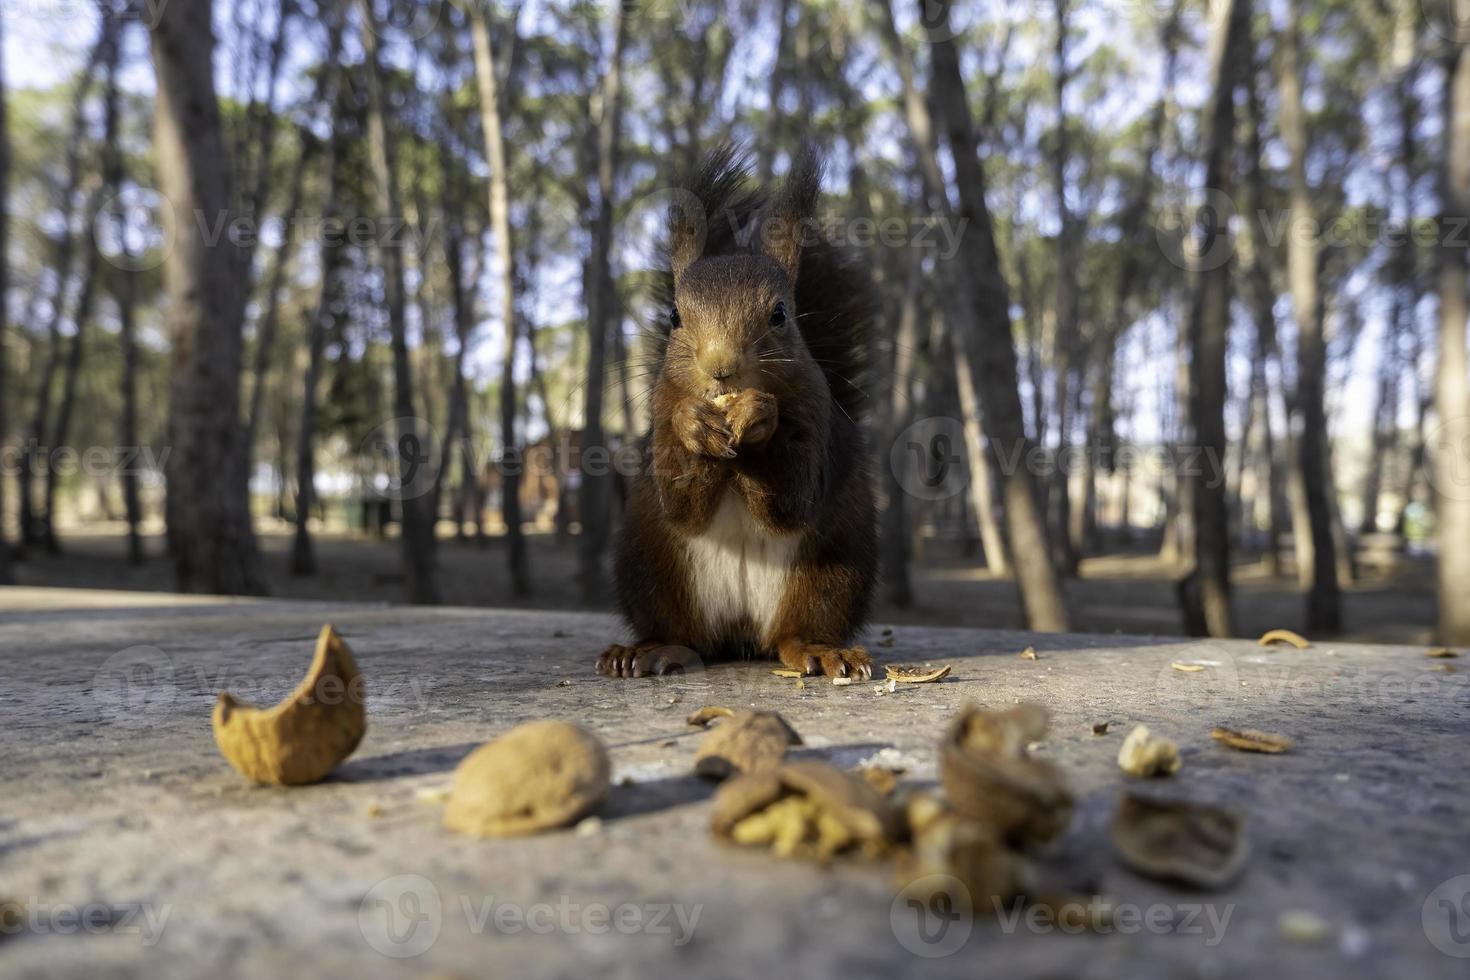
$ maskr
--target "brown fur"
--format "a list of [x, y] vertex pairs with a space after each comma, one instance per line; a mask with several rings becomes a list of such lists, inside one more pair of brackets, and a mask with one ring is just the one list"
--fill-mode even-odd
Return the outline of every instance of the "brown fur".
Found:
[[[876, 575], [876, 523], [867, 450], [856, 420], [861, 398], [861, 357], [872, 309], [871, 286], [841, 249], [810, 237], [821, 168], [814, 155], [799, 157], [781, 195], [748, 191], [748, 172], [738, 154], [725, 149], [710, 155], [690, 189], [708, 211], [701, 217], [688, 204], [670, 209], [670, 293], [679, 324], [665, 324], [651, 399], [652, 426], [644, 445], [644, 467], [631, 486], [616, 562], [619, 603], [638, 642], [610, 647], [598, 661], [602, 673], [635, 677], [660, 670], [659, 646], [687, 646], [712, 659], [747, 655], [778, 656], [789, 666], [811, 673], [868, 675], [871, 662], [864, 650], [848, 646], [865, 619]], [[707, 529], [723, 499], [733, 489], [761, 530], [800, 539], [770, 633], [763, 639], [751, 622], [706, 624], [693, 591], [684, 539]], [[739, 228], [758, 228], [754, 253], [739, 249]]]

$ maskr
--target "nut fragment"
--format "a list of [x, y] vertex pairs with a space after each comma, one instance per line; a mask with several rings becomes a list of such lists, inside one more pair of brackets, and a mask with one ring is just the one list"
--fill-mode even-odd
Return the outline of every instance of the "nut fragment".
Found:
[[1446, 647], [1438, 647], [1426, 651], [1425, 656], [1431, 658], [1457, 658], [1461, 655], [1456, 651]]
[[802, 671], [784, 667], [773, 668], [771, 672], [775, 676], [787, 678], [800, 678], [804, 676]]
[[1130, 775], [1141, 777], [1171, 775], [1179, 770], [1182, 765], [1177, 745], [1169, 739], [1153, 736], [1145, 725], [1138, 725], [1129, 734], [1121, 745], [1117, 759], [1119, 766]]
[[732, 393], [720, 394], [710, 399], [713, 404], [722, 410], [726, 409], [737, 399], [738, 393]]
[[1121, 798], [1111, 829], [1112, 841], [1121, 858], [1132, 869], [1147, 876], [1180, 882], [1202, 888], [1220, 888], [1232, 881], [1244, 866], [1248, 851], [1240, 817], [1220, 807], [1180, 801], [1160, 800], [1124, 793]]
[[1045, 709], [1037, 704], [1021, 704], [1002, 712], [988, 712], [971, 703], [954, 719], [940, 744], [940, 777], [956, 813], [981, 822], [994, 829], [1004, 839], [1044, 841], [1053, 837], [1069, 822], [1073, 801], [1055, 764], [1030, 756], [1026, 747], [1044, 736], [1049, 718]]
[[1098, 736], [1107, 734], [1109, 729], [1110, 723], [1106, 721], [1092, 723], [1091, 730], [1093, 735]]
[[1205, 670], [1205, 666], [1201, 664], [1182, 661], [1175, 661], [1171, 663], [1171, 668], [1177, 671], [1191, 673]]
[[1312, 944], [1321, 942], [1331, 935], [1332, 929], [1328, 922], [1316, 913], [1305, 909], [1289, 909], [1281, 912], [1277, 918], [1278, 929], [1283, 937], [1292, 941], [1307, 944]]
[[686, 720], [686, 723], [692, 726], [707, 727], [709, 723], [717, 718], [734, 716], [735, 710], [722, 706], [704, 706], [691, 713]]
[[864, 765], [857, 767], [854, 771], [859, 775], [871, 786], [882, 795], [888, 796], [892, 794], [897, 785], [898, 778], [905, 770], [888, 767]]
[[1020, 659], [1034, 661], [1038, 659], [1038, 654], [1033, 646], [1027, 646], [1019, 655]]
[[731, 778], [716, 793], [711, 810], [711, 829], [718, 836], [746, 846], [766, 846], [781, 856], [822, 859], [853, 852], [869, 857], [882, 856], [901, 833], [901, 824], [891, 805], [861, 777], [820, 762], [802, 761]]
[[[897, 864], [896, 877], [899, 889], [910, 889], [916, 882], [923, 882], [937, 893], [942, 892], [957, 911], [990, 914], [1025, 888], [1027, 868], [1024, 859], [1007, 848], [1003, 839], [992, 827], [945, 811], [930, 818], [921, 828], [912, 830], [912, 847]], [[928, 896], [925, 904], [934, 907], [935, 894]], [[909, 895], [910, 899], [926, 897]]]
[[737, 772], [754, 772], [779, 765], [789, 747], [802, 744], [799, 735], [778, 713], [764, 711], [731, 712], [731, 717], [717, 726], [704, 738], [695, 755], [695, 773], [706, 778], [723, 779]]
[[1299, 649], [1308, 649], [1312, 644], [1299, 634], [1293, 631], [1284, 629], [1273, 629], [1262, 635], [1258, 641], [1260, 646], [1268, 646], [1279, 643], [1287, 644]]
[[448, 829], [482, 837], [500, 837], [532, 833], [572, 824], [595, 808], [606, 795], [610, 779], [610, 763], [605, 749], [596, 737], [579, 726], [556, 720], [538, 720], [519, 725], [472, 752], [456, 768], [443, 822]]
[[1272, 754], [1285, 752], [1292, 747], [1292, 741], [1283, 736], [1251, 729], [1237, 730], [1217, 725], [1210, 734], [1214, 740], [1229, 747], [1244, 751]]
[[885, 678], [900, 683], [934, 683], [949, 675], [951, 671], [951, 665], [943, 664], [936, 668], [929, 665], [919, 666], [895, 665], [885, 667]]
[[320, 631], [310, 669], [296, 690], [273, 708], [261, 709], [238, 701], [227, 692], [220, 692], [212, 717], [214, 737], [219, 750], [235, 769], [257, 783], [280, 785], [305, 785], [322, 779], [354, 751], [366, 731], [365, 699], [361, 675], [346, 643], [329, 624]]

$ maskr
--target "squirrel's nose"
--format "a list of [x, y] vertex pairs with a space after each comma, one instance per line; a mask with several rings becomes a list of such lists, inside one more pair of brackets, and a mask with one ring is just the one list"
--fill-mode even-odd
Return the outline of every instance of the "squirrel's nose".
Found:
[[713, 349], [701, 352], [698, 361], [701, 370], [712, 379], [718, 381], [723, 381], [737, 375], [741, 368], [741, 357], [738, 351], [727, 349]]

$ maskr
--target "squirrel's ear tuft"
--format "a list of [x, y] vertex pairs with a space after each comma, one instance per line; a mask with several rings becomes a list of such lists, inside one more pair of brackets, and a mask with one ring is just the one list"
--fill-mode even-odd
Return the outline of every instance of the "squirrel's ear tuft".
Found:
[[703, 203], [693, 194], [685, 192], [677, 195], [669, 207], [668, 214], [670, 271], [676, 284], [685, 270], [702, 256], [707, 238], [707, 217]]
[[717, 255], [731, 251], [730, 232], [741, 225], [747, 217], [758, 209], [759, 201], [746, 190], [749, 171], [746, 152], [739, 146], [727, 144], [712, 149], [702, 160], [697, 170], [686, 178], [684, 187], [673, 191], [668, 211], [668, 259], [675, 284], [688, 267], [706, 255]]
[[808, 235], [813, 230], [823, 171], [822, 157], [810, 146], [805, 146], [794, 158], [780, 194], [772, 201], [761, 230], [760, 241], [761, 251], [776, 261], [786, 272], [789, 280], [794, 284], [799, 270], [801, 251]]

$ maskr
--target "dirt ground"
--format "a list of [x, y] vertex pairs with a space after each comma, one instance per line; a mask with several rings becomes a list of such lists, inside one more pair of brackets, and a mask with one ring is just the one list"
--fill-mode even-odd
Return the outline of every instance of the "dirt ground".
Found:
[[[1081, 577], [1068, 584], [1076, 629], [1081, 632], [1176, 636], [1182, 631], [1173, 585], [1173, 570], [1142, 544], [1137, 553], [1092, 558], [1082, 562]], [[511, 606], [536, 609], [586, 609], [575, 583], [576, 547], [574, 538], [560, 547], [551, 535], [532, 535], [529, 540], [535, 593], [528, 601], [510, 599], [501, 544], [491, 536], [483, 545], [442, 536], [438, 556], [440, 586], [446, 604], [478, 607]], [[397, 541], [345, 535], [318, 536], [319, 574], [296, 578], [286, 571], [290, 537], [283, 529], [265, 529], [260, 536], [273, 596], [308, 599], [401, 602], [403, 593]], [[912, 572], [916, 605], [904, 610], [880, 603], [873, 618], [886, 623], [1016, 629], [1024, 626], [1013, 583], [992, 577], [968, 558], [930, 546], [928, 558]], [[1432, 565], [1422, 560], [1402, 559], [1389, 569], [1366, 569], [1345, 595], [1345, 639], [1382, 643], [1429, 643], [1435, 615]], [[126, 563], [120, 528], [66, 534], [61, 555], [32, 554], [17, 566], [18, 585], [160, 591], [173, 590], [172, 568], [163, 557], [163, 540], [154, 535], [145, 542], [150, 559], [139, 568]], [[1271, 579], [1260, 562], [1237, 567], [1236, 617], [1241, 636], [1254, 636], [1275, 627], [1301, 628], [1304, 604], [1293, 579]]]

